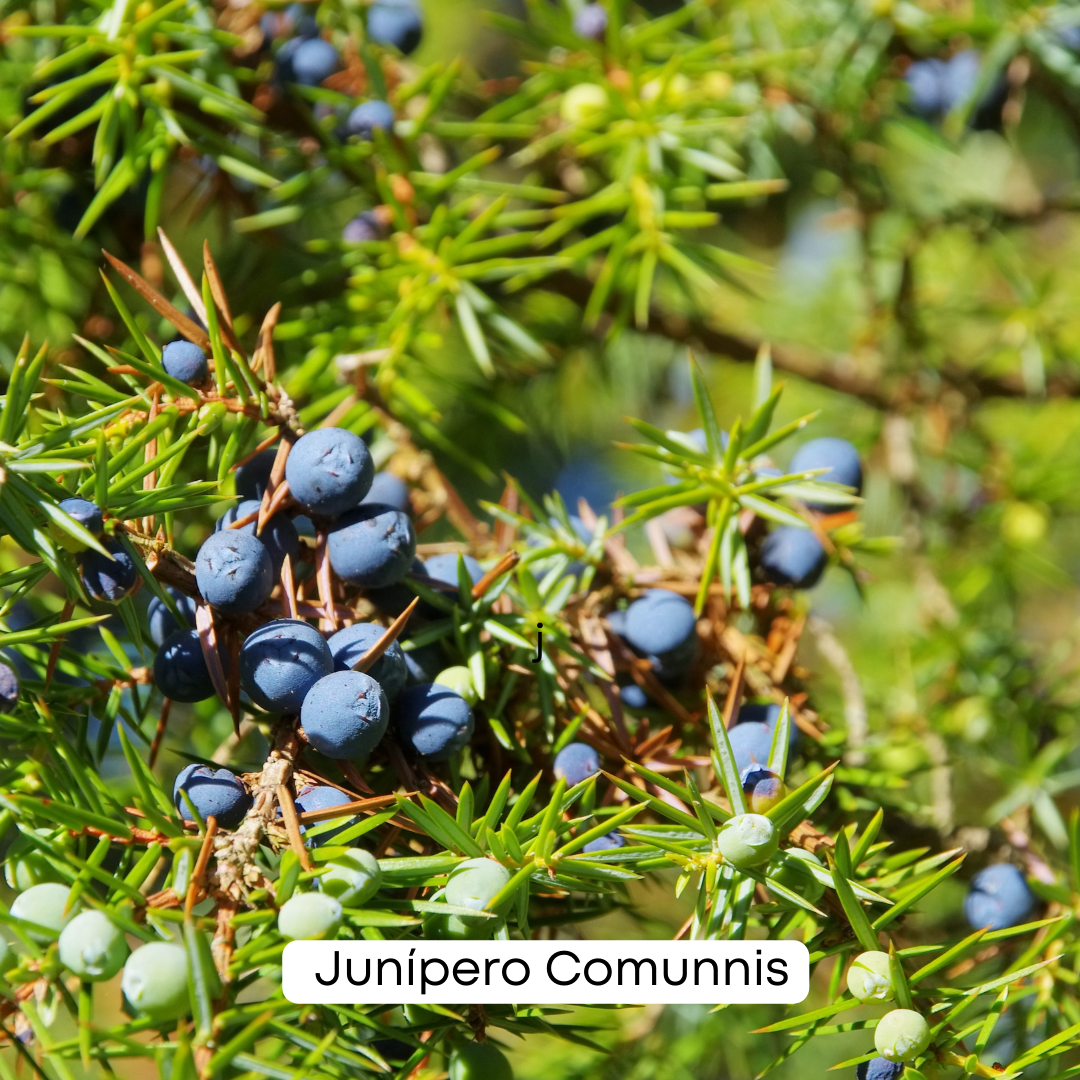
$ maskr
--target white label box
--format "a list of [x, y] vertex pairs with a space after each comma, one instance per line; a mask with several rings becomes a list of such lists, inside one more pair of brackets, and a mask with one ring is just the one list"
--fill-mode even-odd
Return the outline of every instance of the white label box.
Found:
[[283, 954], [283, 989], [286, 999], [298, 1004], [536, 1004], [799, 1003], [809, 992], [809, 953], [803, 943], [789, 940], [771, 941], [443, 941], [413, 940], [393, 941], [292, 941]]

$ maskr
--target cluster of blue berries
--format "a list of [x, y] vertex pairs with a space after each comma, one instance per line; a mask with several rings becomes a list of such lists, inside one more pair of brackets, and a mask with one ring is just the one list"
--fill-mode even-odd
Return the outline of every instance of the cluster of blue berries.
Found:
[[[358, 622], [328, 636], [299, 618], [276, 618], [258, 626], [245, 637], [238, 658], [239, 686], [252, 704], [273, 716], [298, 718], [307, 742], [318, 752], [337, 761], [369, 756], [386, 734], [393, 714], [395, 740], [409, 755], [432, 763], [446, 760], [469, 743], [474, 727], [469, 680], [456, 681], [453, 668], [441, 673], [438, 659], [411, 664], [397, 641], [388, 646], [365, 673], [355, 667], [385, 634], [382, 626]], [[404, 605], [412, 595], [401, 579], [410, 569], [457, 591], [457, 556], [434, 556], [426, 565], [417, 560], [407, 486], [389, 474], [376, 475], [365, 441], [345, 429], [326, 428], [300, 436], [287, 455], [284, 472], [292, 498], [327, 537], [325, 553], [338, 580], [364, 590], [380, 607]], [[228, 511], [197, 553], [194, 573], [202, 600], [224, 617], [255, 614], [271, 595], [286, 558], [296, 559], [302, 547], [295, 521], [281, 510], [269, 518], [258, 536], [254, 519], [237, 529], [231, 526], [257, 513], [269, 473], [257, 459], [236, 472], [238, 493], [253, 496]], [[171, 700], [193, 703], [214, 696], [215, 688], [195, 621], [196, 604], [170, 588], [171, 607], [155, 597], [148, 610], [151, 635], [159, 646], [154, 665], [156, 685]], [[222, 828], [237, 828], [252, 804], [243, 780], [228, 770], [193, 763], [178, 775], [173, 793], [177, 809], [186, 819], [214, 816]], [[349, 800], [335, 788], [316, 788], [298, 794], [297, 805], [303, 810], [323, 809]], [[475, 582], [484, 574], [474, 559], [465, 556], [465, 568]], [[406, 596], [388, 596], [398, 589]]]
[[[270, 13], [264, 16], [261, 23], [265, 46], [272, 48], [279, 42], [274, 55], [277, 81], [311, 87], [319, 86], [342, 68], [341, 57], [334, 45], [321, 35], [319, 24], [314, 16], [304, 12], [301, 4], [293, 4], [280, 13]], [[367, 36], [370, 41], [408, 56], [416, 50], [423, 38], [423, 21], [421, 9], [416, 0], [377, 0], [367, 8]]]
[[[977, 50], [967, 49], [958, 52], [949, 59], [931, 58], [912, 62], [904, 74], [911, 111], [929, 122], [938, 122], [955, 109], [972, 101], [978, 87], [980, 77], [981, 59]], [[1001, 111], [1007, 92], [1006, 82], [999, 78], [972, 107], [972, 126], [978, 129], [992, 127], [1000, 123]]]

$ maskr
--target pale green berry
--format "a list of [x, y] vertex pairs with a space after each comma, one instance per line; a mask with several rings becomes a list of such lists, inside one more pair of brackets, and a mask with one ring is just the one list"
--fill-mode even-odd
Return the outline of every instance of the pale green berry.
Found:
[[925, 1019], [917, 1012], [907, 1009], [895, 1009], [880, 1019], [875, 1029], [875, 1047], [880, 1055], [890, 1061], [908, 1064], [914, 1061], [925, 1052], [931, 1042], [931, 1030]]
[[444, 669], [435, 677], [434, 682], [447, 687], [452, 690], [465, 700], [470, 706], [475, 705], [479, 699], [473, 683], [470, 670], [466, 666], [456, 665]]
[[778, 834], [773, 824], [766, 816], [750, 813], [734, 816], [723, 825], [717, 839], [717, 847], [721, 855], [736, 868], [754, 867], [767, 862], [778, 849]]
[[[18, 891], [25, 891], [33, 886], [47, 882], [63, 882], [63, 877], [48, 861], [42, 851], [34, 846], [26, 835], [19, 833], [7, 849], [4, 861], [4, 874], [8, 885]], [[49, 830], [37, 829], [35, 834], [51, 839], [52, 835]]]
[[424, 936], [436, 940], [490, 940], [496, 931], [504, 922], [500, 919], [478, 919], [452, 915], [448, 916], [436, 916], [425, 922]]
[[415, 1004], [404, 1004], [403, 1009], [404, 1015], [411, 1025], [423, 1025], [429, 1028], [440, 1022], [447, 1023], [446, 1019], [431, 1011]]
[[579, 123], [596, 115], [608, 107], [608, 95], [601, 86], [591, 83], [581, 83], [569, 89], [563, 96], [560, 107], [562, 118], [568, 123], [574, 124]]
[[[819, 860], [807, 850], [793, 847], [779, 852], [767, 869], [766, 876], [768, 881], [772, 881], [794, 892], [811, 903], [816, 903], [824, 893], [826, 886], [815, 877], [814, 868], [823, 869]], [[781, 902], [788, 902], [781, 898]]]
[[501, 864], [492, 859], [480, 857], [467, 860], [454, 869], [447, 883], [444, 896], [447, 904], [458, 907], [470, 908], [479, 912], [485, 910], [490, 902], [510, 881], [510, 872]]
[[889, 955], [882, 951], [865, 951], [855, 958], [847, 974], [847, 985], [854, 997], [861, 1001], [891, 1001], [894, 996]]
[[77, 915], [62, 930], [59, 940], [59, 959], [67, 969], [84, 980], [93, 982], [111, 979], [120, 971], [128, 954], [128, 949], [123, 931], [113, 923], [103, 912], [90, 910]]
[[327, 861], [328, 870], [320, 877], [320, 887], [323, 892], [334, 898], [343, 906], [355, 906], [365, 902], [375, 895], [381, 884], [382, 876], [378, 861], [371, 853], [361, 848], [352, 848], [343, 855]]
[[[17, 896], [11, 906], [10, 913], [13, 917], [53, 931], [58, 934], [78, 912], [79, 906], [77, 902], [69, 912], [68, 907], [71, 891], [68, 886], [57, 883], [48, 882], [33, 886]], [[51, 939], [52, 935], [35, 933], [31, 931], [30, 935], [34, 940], [43, 942]]]
[[176, 1020], [186, 1015], [190, 1009], [187, 956], [183, 947], [169, 942], [152, 942], [136, 950], [129, 958], [124, 967], [121, 983], [123, 993], [128, 1002], [137, 1013], [161, 1022]]
[[644, 84], [641, 89], [641, 99], [646, 102], [657, 100], [663, 89], [665, 102], [670, 105], [674, 105], [683, 99], [692, 89], [692, 85], [687, 77], [681, 73], [677, 73], [668, 80], [665, 88], [663, 78], [652, 79]]
[[474, 1042], [461, 1045], [451, 1053], [449, 1065], [449, 1080], [513, 1080], [513, 1071], [507, 1059], [500, 1049], [488, 1040], [484, 1043]]
[[316, 940], [334, 937], [342, 919], [342, 905], [337, 899], [321, 891], [296, 894], [281, 907], [278, 917], [278, 929], [284, 937], [294, 940]]

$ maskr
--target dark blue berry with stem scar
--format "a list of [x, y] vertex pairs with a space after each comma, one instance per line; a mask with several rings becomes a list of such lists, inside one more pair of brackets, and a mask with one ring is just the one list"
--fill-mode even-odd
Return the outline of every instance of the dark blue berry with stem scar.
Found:
[[606, 9], [598, 3], [589, 3], [580, 9], [574, 17], [573, 24], [574, 32], [581, 37], [601, 41], [605, 36], [608, 24], [608, 15]]
[[[333, 787], [326, 785], [309, 785], [303, 789], [295, 799], [295, 806], [298, 813], [306, 813], [329, 809], [347, 804], [353, 801], [349, 795]], [[301, 826], [301, 831], [306, 834], [310, 830], [319, 830], [308, 837], [308, 841], [312, 847], [320, 846], [354, 824], [356, 818], [350, 818], [333, 828], [327, 828], [323, 821], [311, 826]]]
[[298, 714], [306, 694], [316, 682], [334, 670], [334, 663], [328, 644], [320, 632], [308, 623], [295, 619], [279, 619], [263, 625], [245, 638], [240, 655], [240, 678], [242, 688], [256, 704], [274, 714]]
[[992, 930], [1001, 930], [1022, 923], [1033, 907], [1035, 900], [1022, 872], [1012, 864], [1002, 863], [986, 867], [973, 878], [963, 905], [964, 915], [974, 930], [988, 927]]
[[361, 503], [368, 504], [377, 503], [407, 513], [411, 513], [412, 507], [410, 502], [408, 485], [400, 478], [392, 473], [384, 471], [375, 474], [372, 485]]
[[209, 374], [208, 360], [204, 351], [192, 342], [184, 340], [176, 340], [165, 345], [162, 352], [162, 364], [167, 374], [176, 379], [187, 384], [192, 385], [202, 382]]
[[0, 715], [9, 713], [18, 705], [20, 685], [18, 675], [8, 664], [0, 662]]
[[[762, 723], [772, 731], [779, 719], [781, 712], [781, 707], [774, 703], [760, 703], [746, 702], [740, 708], [735, 721], [736, 725], [747, 723]], [[797, 749], [800, 737], [799, 727], [792, 720], [789, 724], [789, 754]]]
[[295, 442], [286, 461], [285, 473], [291, 493], [308, 513], [327, 516], [340, 514], [357, 506], [370, 489], [374, 475], [374, 468], [369, 450], [362, 439], [350, 431], [339, 428], [321, 428], [307, 433]]
[[[170, 609], [165, 603], [155, 596], [150, 601], [147, 608], [147, 613], [151, 639], [155, 645], [161, 645], [170, 634], [179, 629], [183, 629]], [[188, 628], [194, 628], [196, 624], [196, 604], [194, 600], [171, 586], [167, 586], [165, 590], [173, 600], [177, 608], [186, 621]]]
[[561, 749], [555, 757], [553, 769], [556, 778], [565, 778], [568, 787], [572, 787], [598, 772], [600, 767], [598, 754], [591, 746], [577, 742], [571, 742]]
[[348, 133], [365, 141], [373, 141], [374, 131], [378, 129], [392, 134], [395, 120], [394, 110], [387, 102], [376, 99], [363, 102], [355, 107], [350, 113], [346, 123]]
[[370, 753], [383, 737], [388, 723], [389, 706], [386, 697], [378, 683], [368, 675], [354, 671], [342, 671], [329, 674], [314, 684], [305, 697], [301, 711], [301, 723], [308, 740], [317, 751], [335, 759], [350, 759]]
[[257, 538], [240, 530], [223, 530], [210, 536], [203, 544], [198, 553], [195, 564], [196, 578], [201, 595], [209, 604], [228, 614], [243, 614], [256, 610], [269, 596], [274, 586], [274, 573], [272, 561], [265, 545]]
[[251, 797], [241, 781], [229, 770], [224, 768], [215, 770], [211, 767], [193, 763], [180, 772], [174, 784], [173, 794], [175, 807], [183, 818], [188, 819], [190, 812], [182, 793], [186, 793], [192, 804], [203, 818], [214, 816], [222, 828], [232, 829], [239, 825], [252, 805]]
[[[825, 437], [809, 441], [795, 452], [788, 469], [789, 474], [824, 468], [829, 470], [813, 478], [818, 481], [840, 484], [853, 489], [856, 495], [861, 493], [863, 479], [861, 461], [857, 450], [848, 440], [832, 437]], [[826, 512], [838, 509], [851, 502], [841, 503], [807, 502], [810, 507]]]
[[81, 556], [81, 579], [86, 590], [94, 599], [115, 603], [127, 596], [137, 583], [139, 575], [131, 556], [117, 541], [105, 540], [102, 544], [111, 555], [111, 559], [94, 550], [88, 550]]
[[373, 504], [363, 506], [341, 517], [331, 528], [328, 535], [327, 549], [332, 568], [339, 577], [354, 585], [375, 588], [387, 587], [400, 580], [411, 566], [415, 554], [416, 538], [408, 515], [389, 507]]
[[365, 211], [348, 222], [345, 226], [342, 233], [342, 239], [347, 242], [354, 243], [373, 241], [380, 239], [383, 231], [372, 211]]
[[276, 450], [269, 449], [259, 453], [250, 461], [237, 467], [234, 476], [236, 493], [243, 499], [260, 499], [268, 483], [276, 456]]
[[82, 498], [73, 497], [61, 501], [58, 507], [94, 535], [99, 535], [103, 529], [103, 519], [101, 509], [94, 503]]
[[624, 629], [625, 639], [635, 650], [649, 659], [658, 677], [665, 679], [677, 678], [693, 661], [697, 652], [696, 621], [691, 603], [671, 590], [653, 589], [631, 604], [625, 612]]
[[[357, 623], [339, 631], [330, 637], [327, 643], [337, 671], [349, 670], [378, 642], [385, 632], [383, 627], [373, 623]], [[395, 640], [367, 672], [381, 687], [389, 700], [393, 701], [404, 688], [408, 678], [408, 670], [400, 644]]]
[[340, 57], [334, 45], [318, 36], [305, 40], [295, 38], [285, 44], [277, 54], [279, 73], [283, 81], [306, 86], [318, 86], [340, 69]]
[[791, 585], [805, 590], [814, 587], [820, 579], [827, 565], [827, 553], [813, 530], [783, 525], [774, 529], [766, 538], [761, 548], [760, 563], [770, 581], [780, 585]]
[[599, 837], [585, 845], [582, 850], [585, 853], [592, 854], [615, 849], [620, 848], [626, 845], [626, 840], [616, 831], [612, 831]]
[[175, 630], [166, 638], [157, 651], [154, 662], [154, 672], [155, 684], [163, 695], [174, 701], [192, 703], [207, 699], [215, 694], [215, 688], [206, 663], [197, 629]]
[[379, 44], [392, 46], [405, 55], [409, 55], [419, 46], [423, 33], [423, 24], [421, 12], [414, 0], [378, 0], [368, 10], [367, 29], [369, 38]]
[[737, 767], [741, 775], [753, 763], [767, 766], [771, 749], [773, 734], [771, 728], [764, 724], [754, 722], [737, 724], [728, 731], [728, 739], [735, 757]]
[[[275, 570], [279, 571], [287, 554], [295, 563], [300, 550], [300, 539], [294, 522], [285, 514], [280, 512], [273, 515], [264, 525], [262, 532], [257, 538], [266, 548]], [[244, 501], [228, 509], [215, 525], [215, 531], [221, 531], [234, 522], [258, 511], [262, 501], [253, 499]], [[255, 537], [257, 525], [257, 519], [233, 531], [246, 533]]]
[[447, 760], [465, 746], [471, 738], [474, 724], [472, 711], [463, 697], [443, 685], [434, 683], [421, 683], [404, 690], [397, 700], [395, 708], [396, 730], [399, 742], [418, 756], [434, 762]]
[[868, 1061], [860, 1063], [856, 1069], [856, 1080], [899, 1080], [904, 1071], [905, 1067], [903, 1063], [890, 1061], [883, 1057], [876, 1057]]

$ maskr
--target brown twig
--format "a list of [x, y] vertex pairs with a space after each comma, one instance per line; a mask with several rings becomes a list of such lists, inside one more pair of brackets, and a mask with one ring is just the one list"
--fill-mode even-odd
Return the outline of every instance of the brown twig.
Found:
[[155, 766], [167, 727], [172, 701], [166, 697], [163, 701], [159, 718], [151, 744], [148, 757], [148, 765], [152, 770]]
[[[262, 497], [259, 510], [255, 535], [260, 536], [266, 523], [276, 511], [275, 502], [279, 487], [283, 483], [287, 458], [291, 448], [291, 443], [286, 439], [282, 439], [278, 446], [267, 485]], [[283, 487], [287, 490], [287, 484]]]
[[175, 276], [185, 296], [204, 326], [207, 324], [207, 315], [202, 296], [188, 270], [163, 230], [159, 227], [157, 231], [160, 242]]
[[282, 603], [284, 618], [299, 619], [291, 555], [286, 554], [283, 561], [281, 571]]
[[277, 790], [277, 796], [290, 845], [305, 872], [311, 870], [310, 858], [300, 831], [300, 827], [291, 789], [288, 785], [280, 785]]
[[[49, 651], [44, 682], [44, 691], [48, 692], [58, 662], [64, 639], [64, 634], [54, 639]], [[64, 603], [59, 622], [63, 623], [69, 621], [74, 610], [75, 603], [69, 600]]]
[[193, 873], [187, 891], [185, 901], [185, 916], [190, 915], [199, 894], [202, 890], [209, 861], [212, 853], [214, 840], [218, 830], [218, 823], [215, 816], [209, 815], [206, 819], [206, 830]]
[[211, 253], [208, 241], [204, 239], [203, 252], [203, 264], [214, 303], [221, 317], [220, 324], [222, 335], [227, 345], [246, 359], [246, 355], [235, 334], [232, 317], [226, 294], [218, 269]]
[[352, 665], [352, 669], [362, 673], [368, 671], [383, 655], [389, 647], [393, 645], [404, 629], [419, 602], [420, 597], [415, 597], [409, 605], [390, 625], [375, 643]]
[[110, 264], [154, 309], [174, 326], [181, 335], [201, 348], [207, 353], [211, 353], [211, 344], [208, 335], [199, 326], [163, 297], [137, 273], [107, 251], [102, 252]]
[[327, 547], [327, 534], [321, 527], [317, 533], [316, 548], [316, 578], [322, 614], [323, 628], [328, 629], [332, 632], [338, 630], [336, 608], [333, 597], [333, 585], [331, 573], [331, 567]]
[[279, 427], [267, 437], [260, 442], [254, 449], [237, 462], [230, 468], [230, 472], [234, 473], [241, 467], [249, 463], [280, 439], [282, 433]]
[[479, 599], [484, 596], [493, 583], [506, 573], [512, 571], [520, 561], [520, 555], [515, 551], [507, 551], [493, 567], [489, 569], [473, 587], [471, 593], [473, 599]]
[[218, 650], [218, 642], [212, 607], [200, 601], [196, 607], [196, 625], [204, 658], [215, 689], [221, 701], [229, 707], [229, 695], [228, 686]]

